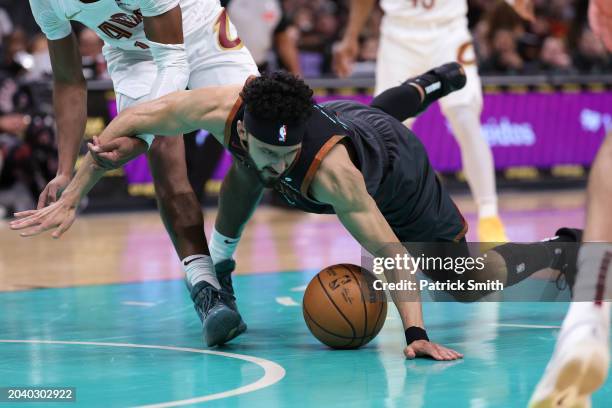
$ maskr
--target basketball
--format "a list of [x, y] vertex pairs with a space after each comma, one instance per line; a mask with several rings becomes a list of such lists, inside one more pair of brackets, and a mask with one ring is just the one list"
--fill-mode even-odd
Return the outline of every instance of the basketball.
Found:
[[387, 303], [385, 294], [381, 291], [373, 291], [371, 283], [375, 278], [370, 272], [358, 266], [350, 264], [336, 264], [328, 267], [319, 272], [311, 281], [306, 289], [303, 300], [303, 313], [305, 321], [310, 331], [317, 339], [331, 348], [340, 349], [354, 349], [365, 345], [375, 338], [382, 328], [386, 318], [387, 310]]

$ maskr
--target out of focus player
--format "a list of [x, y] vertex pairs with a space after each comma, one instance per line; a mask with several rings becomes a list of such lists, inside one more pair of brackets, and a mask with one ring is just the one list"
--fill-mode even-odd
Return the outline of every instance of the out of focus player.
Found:
[[[257, 68], [247, 49], [243, 45], [225, 11], [215, 0], [30, 0], [34, 17], [48, 39], [54, 79], [54, 102], [59, 138], [59, 171], [40, 196], [38, 208], [55, 202], [70, 181], [86, 123], [87, 92], [77, 43], [69, 21], [78, 21], [96, 32], [105, 42], [104, 53], [117, 98], [118, 110], [180, 90], [218, 85], [242, 84], [251, 75], [257, 74]], [[228, 307], [213, 267], [204, 233], [202, 211], [187, 177], [183, 138], [155, 138], [151, 135], [139, 135], [147, 144], [139, 143], [135, 154], [142, 153], [149, 144], [147, 154], [153, 176], [160, 214], [182, 263], [197, 313], [202, 321], [205, 341], [209, 346], [223, 343], [246, 329], [237, 312]]]
[[[468, 29], [467, 12], [467, 0], [381, 0], [381, 6], [385, 13], [381, 27], [381, 37], [377, 60], [376, 77], [376, 94], [398, 85], [406, 78], [448, 61], [457, 61], [463, 65], [468, 77], [466, 88], [440, 101], [441, 108], [449, 122], [461, 149], [463, 167], [478, 208], [479, 223], [478, 232], [480, 241], [505, 242], [507, 239], [503, 225], [498, 215], [498, 209], [494, 166], [491, 150], [481, 132], [480, 117], [482, 106], [482, 92], [471, 35]], [[334, 49], [334, 68], [341, 77], [350, 74], [353, 62], [358, 52], [358, 37], [374, 5], [375, 0], [352, 0], [349, 21], [343, 40]], [[509, 1], [524, 18], [533, 18], [532, 8], [528, 8], [524, 0]]]
[[[610, 320], [610, 306], [609, 301], [612, 296], [612, 181], [612, 130], [610, 128], [594, 163], [589, 179], [587, 195], [587, 214], [583, 245], [579, 253], [578, 264], [578, 274], [573, 293], [573, 300], [562, 326], [553, 355], [540, 382], [535, 390], [529, 405], [538, 408], [590, 407], [590, 395], [604, 383], [608, 374], [610, 355], [609, 342]], [[612, 51], [612, 0], [591, 0], [589, 10], [589, 19], [593, 30], [601, 39], [609, 50]]]

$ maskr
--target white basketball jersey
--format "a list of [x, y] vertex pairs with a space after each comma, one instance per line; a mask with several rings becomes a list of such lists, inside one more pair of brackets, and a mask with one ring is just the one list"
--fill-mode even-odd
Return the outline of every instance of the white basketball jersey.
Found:
[[96, 32], [105, 43], [114, 47], [125, 50], [144, 50], [148, 49], [146, 36], [144, 30], [143, 17], [157, 16], [170, 10], [180, 4], [183, 18], [183, 31], [185, 35], [200, 29], [204, 25], [212, 23], [212, 19], [221, 11], [218, 0], [101, 0], [91, 3], [86, 3], [76, 0], [30, 0], [34, 17], [44, 33], [51, 41], [66, 37], [71, 31], [70, 20], [78, 21]]
[[467, 0], [381, 0], [381, 7], [389, 18], [399, 18], [416, 21], [423, 23], [433, 23], [444, 22], [466, 16], [468, 9]]

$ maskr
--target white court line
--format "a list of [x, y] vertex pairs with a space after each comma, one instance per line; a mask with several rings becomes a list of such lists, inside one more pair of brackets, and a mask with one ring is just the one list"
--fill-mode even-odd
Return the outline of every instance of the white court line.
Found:
[[71, 341], [32, 340], [0, 340], [0, 343], [18, 343], [41, 344], [82, 345], [111, 347], [154, 349], [215, 355], [242, 360], [253, 363], [263, 368], [264, 374], [260, 379], [250, 384], [227, 391], [188, 399], [172, 401], [136, 407], [139, 408], [159, 408], [172, 407], [193, 404], [235, 396], [259, 390], [272, 385], [283, 379], [286, 373], [284, 368], [278, 364], [272, 361], [252, 356], [209, 350], [168, 346], [151, 345], [124, 343], [89, 342]]
[[125, 302], [121, 302], [121, 304], [129, 306], [152, 307], [156, 305], [156, 303], [154, 302], [148, 302], [128, 301], [123, 301]]
[[542, 325], [520, 324], [509, 324], [496, 323], [492, 324], [492, 325], [500, 327], [506, 327], [523, 328], [544, 329], [560, 329], [561, 327], [562, 326], [548, 325]]
[[295, 292], [305, 292], [307, 285], [301, 285], [303, 286], [298, 286], [290, 289], [290, 291]]
[[292, 307], [296, 306], [300, 306], [300, 304], [296, 302], [293, 298], [289, 297], [276, 297], [275, 299], [277, 303], [278, 303], [284, 306], [288, 306]]

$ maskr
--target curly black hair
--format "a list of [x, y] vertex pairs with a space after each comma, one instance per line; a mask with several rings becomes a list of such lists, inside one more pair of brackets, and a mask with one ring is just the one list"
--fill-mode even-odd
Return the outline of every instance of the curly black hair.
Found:
[[281, 121], [287, 123], [301, 123], [308, 119], [311, 113], [313, 102], [313, 91], [303, 80], [289, 73], [282, 71], [277, 71], [257, 77], [246, 84], [240, 95], [245, 103], [250, 114], [259, 119]]

